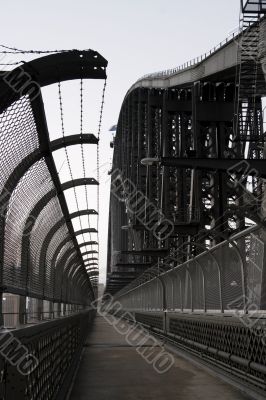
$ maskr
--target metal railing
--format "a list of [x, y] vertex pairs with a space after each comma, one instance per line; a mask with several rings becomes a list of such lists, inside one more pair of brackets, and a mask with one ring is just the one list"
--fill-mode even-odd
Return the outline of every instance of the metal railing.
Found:
[[180, 72], [182, 72], [187, 69], [194, 67], [201, 63], [203, 61], [204, 61], [214, 53], [219, 50], [226, 45], [231, 41], [238, 37], [239, 33], [239, 28], [237, 28], [232, 32], [222, 41], [217, 45], [213, 47], [210, 51], [203, 54], [190, 60], [179, 66], [174, 68], [160, 71], [152, 73], [146, 74], [137, 80], [137, 82], [138, 82], [145, 79], [162, 78], [167, 78]]
[[266, 11], [266, 1], [264, 0], [241, 0], [242, 8], [242, 12], [249, 13], [262, 13]]
[[75, 313], [84, 311], [84, 305], [51, 302], [44, 300], [33, 298], [26, 298], [26, 307], [21, 307], [25, 300], [23, 297], [5, 292], [3, 299], [2, 313], [3, 317], [3, 327], [9, 329], [15, 329], [24, 325], [31, 324], [36, 324], [48, 320], [52, 320], [57, 318], [69, 316]]
[[240, 311], [244, 313], [265, 310], [263, 280], [263, 270], [265, 243], [262, 238], [262, 229], [258, 227], [253, 227], [207, 250], [203, 251], [197, 256], [156, 276], [145, 282], [132, 287], [126, 288], [115, 296], [115, 304], [121, 304], [124, 310], [133, 311], [157, 311], [216, 312], [222, 313]]
[[94, 315], [94, 311], [86, 311], [71, 316], [12, 331], [1, 331], [0, 336], [1, 345], [0, 360], [1, 364], [0, 371], [1, 375], [0, 390], [0, 400], [10, 399], [23, 400], [51, 400], [53, 399], [62, 400], [66, 398], [71, 383], [72, 377], [77, 366], [80, 356], [83, 344], [87, 334], [91, 322]]

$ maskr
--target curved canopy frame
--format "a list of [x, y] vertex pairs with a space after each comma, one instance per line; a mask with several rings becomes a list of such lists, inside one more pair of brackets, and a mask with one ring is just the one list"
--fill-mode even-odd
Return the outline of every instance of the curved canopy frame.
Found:
[[[79, 245], [80, 248], [91, 245], [98, 245], [98, 242], [96, 241], [89, 241], [85, 242]], [[97, 251], [93, 251], [94, 253], [98, 253]]]
[[[23, 231], [23, 241], [22, 252], [25, 244], [26, 247], [30, 240], [31, 233], [34, 228], [37, 219], [41, 212], [44, 208], [57, 194], [55, 189], [51, 189], [45, 196], [40, 199], [31, 211], [26, 221]], [[62, 186], [62, 191], [68, 190], [73, 187], [88, 185], [93, 185], [97, 184], [94, 178], [78, 179], [71, 181], [65, 182]], [[79, 216], [86, 215], [97, 215], [96, 211], [92, 209], [87, 210], [78, 211], [71, 214], [69, 219], [73, 219]], [[23, 255], [22, 258], [23, 261]]]
[[[72, 225], [71, 218], [63, 192], [69, 187], [73, 187], [73, 182], [61, 185], [53, 158], [52, 152], [64, 147], [82, 143], [97, 144], [98, 140], [91, 134], [73, 135], [50, 142], [41, 92], [39, 88], [55, 83], [75, 79], [106, 79], [106, 73], [107, 61], [98, 53], [92, 50], [84, 51], [75, 50], [50, 55], [36, 59], [0, 76], [0, 120], [1, 130], [4, 135], [4, 148], [2, 145], [2, 154], [4, 169], [0, 182], [0, 206], [1, 210], [0, 231], [0, 276], [1, 288], [5, 285], [5, 277], [3, 267], [4, 263], [6, 222], [12, 196], [20, 187], [21, 179], [28, 179], [27, 174], [31, 167], [39, 161], [44, 160], [49, 172], [54, 189], [42, 197], [42, 204], [47, 203], [52, 196], [57, 196], [63, 217], [50, 230], [43, 243], [40, 260], [44, 261], [46, 252], [44, 248], [51, 241], [56, 230], [65, 222], [69, 234], [60, 243], [57, 247], [54, 256], [55, 261], [63, 246], [72, 241], [78, 257], [82, 265], [83, 285], [85, 278], [87, 287], [87, 299], [83, 298], [81, 302], [88, 302], [93, 295], [93, 291], [85, 269], [79, 245]], [[38, 279], [42, 282], [45, 289], [45, 268], [40, 268], [41, 275]], [[34, 225], [33, 218], [31, 218], [30, 224], [24, 227], [28, 234]], [[98, 184], [95, 180], [88, 182], [81, 179], [79, 184]], [[16, 270], [19, 276], [24, 276], [25, 269]], [[18, 289], [23, 293], [28, 293], [25, 286]], [[21, 118], [20, 130], [15, 133]], [[40, 203], [34, 210], [38, 214]], [[93, 210], [87, 210], [86, 213], [94, 213]], [[20, 282], [27, 282], [26, 277]], [[77, 299], [70, 300], [77, 304]], [[10, 162], [6, 163], [6, 157]]]
[[89, 233], [98, 233], [98, 231], [94, 228], [85, 228], [87, 229], [82, 229], [75, 232], [75, 236], [84, 235], [82, 234]]
[[[108, 62], [97, 52], [93, 50], [80, 51], [78, 50], [57, 53], [35, 59], [18, 67], [6, 74], [6, 77], [0, 80], [0, 112], [2, 112], [22, 95], [30, 91], [36, 94], [38, 88], [59, 82], [80, 79], [81, 75], [83, 79], [106, 79], [106, 69]], [[18, 89], [13, 91], [12, 87]]]
[[[91, 251], [88, 251], [84, 253], [82, 253], [82, 256], [89, 254], [98, 254], [98, 251], [94, 250], [89, 250]], [[88, 243], [90, 242], [85, 242]]]

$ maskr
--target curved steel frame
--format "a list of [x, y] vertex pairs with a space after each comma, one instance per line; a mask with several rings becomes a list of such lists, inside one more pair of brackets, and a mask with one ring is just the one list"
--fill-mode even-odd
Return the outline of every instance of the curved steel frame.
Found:
[[[83, 255], [92, 254], [98, 254], [98, 251], [94, 250], [89, 250], [91, 251], [88, 251], [84, 253], [82, 253], [82, 257]], [[90, 242], [85, 242], [88, 243]]]
[[[76, 50], [65, 52], [57, 53], [38, 58], [22, 65], [9, 72], [5, 79], [0, 79], [0, 113], [12, 103], [18, 99], [20, 95], [28, 92], [35, 87], [41, 87], [64, 81], [79, 79], [81, 77], [84, 79], [106, 79], [106, 73], [107, 61], [98, 52], [91, 50], [82, 51]], [[11, 88], [18, 87], [21, 89], [19, 93]]]
[[[94, 241], [87, 241], [89, 242], [85, 242], [79, 245], [80, 248], [88, 245], [98, 245], [98, 242]], [[98, 251], [93, 251], [96, 252]]]
[[[94, 254], [91, 252], [95, 252], [92, 250], [88, 251], [84, 252], [86, 253], [82, 253], [82, 257], [83, 256], [91, 254]], [[98, 260], [98, 258], [91, 258], [91, 260]]]
[[[46, 262], [47, 252], [49, 245], [50, 241], [51, 243], [52, 238], [58, 230], [65, 222], [64, 216], [63, 218], [56, 223], [50, 230], [44, 240], [39, 262], [40, 267], [41, 271], [45, 271], [42, 273], [45, 273]], [[91, 210], [84, 210], [76, 212], [70, 214], [70, 219], [75, 218], [80, 215], [82, 215], [91, 214]], [[76, 252], [76, 247], [75, 250]]]
[[[33, 164], [42, 158], [44, 158], [52, 179], [69, 232], [77, 252], [82, 263], [83, 263], [79, 246], [75, 236], [68, 209], [61, 184], [58, 177], [56, 167], [52, 155], [52, 151], [64, 146], [71, 145], [75, 142], [79, 143], [88, 142], [96, 143], [95, 138], [86, 136], [78, 138], [77, 136], [69, 138], [69, 140], [58, 141], [54, 142], [54, 146], [50, 143], [43, 102], [40, 91], [40, 87], [61, 81], [80, 78], [87, 79], [105, 79], [107, 62], [104, 58], [97, 53], [91, 50], [87, 51], [78, 51], [73, 51], [54, 54], [34, 60], [15, 69], [4, 76], [5, 78], [0, 77], [0, 114], [10, 105], [24, 95], [28, 94], [34, 119], [39, 141], [39, 148], [22, 160], [8, 178], [5, 184], [5, 196], [0, 195], [1, 200], [0, 205], [4, 212], [1, 216], [0, 230], [4, 239], [5, 224], [7, 208], [11, 196], [19, 181]], [[4, 241], [2, 239], [0, 249], [0, 261], [3, 266], [4, 248]], [[0, 285], [3, 291], [3, 270], [1, 269]], [[38, 93], [31, 90], [35, 83], [38, 89]], [[17, 91], [13, 88], [21, 88]], [[89, 279], [87, 284], [91, 285]]]
[[84, 228], [86, 229], [82, 229], [75, 232], [75, 236], [77, 236], [82, 235], [86, 233], [97, 233], [98, 231], [94, 228]]
[[[31, 235], [38, 217], [47, 204], [57, 195], [56, 190], [52, 189], [42, 198], [36, 203], [34, 207], [31, 211], [28, 217], [24, 226], [22, 240], [21, 261], [21, 265], [28, 279], [29, 275], [29, 254]], [[50, 236], [48, 232], [48, 238], [45, 239], [43, 249], [45, 256], [41, 253], [40, 260], [41, 264], [40, 265], [41, 271], [45, 266], [46, 254], [49, 244], [50, 240], [52, 240], [52, 237], [56, 232], [62, 226], [65, 221], [65, 216], [55, 226], [55, 232], [53, 227], [51, 228], [52, 236]], [[98, 184], [94, 178], [83, 178], [81, 179], [77, 179], [72, 181], [68, 181], [62, 184], [62, 191], [68, 190], [73, 187], [82, 186], [87, 184], [92, 185]], [[77, 211], [69, 215], [70, 220], [83, 215], [97, 215], [97, 211], [90, 209], [86, 210]], [[73, 235], [70, 235], [69, 240], [73, 240]], [[45, 259], [43, 261], [43, 255]], [[48, 242], [46, 243], [46, 239]]]

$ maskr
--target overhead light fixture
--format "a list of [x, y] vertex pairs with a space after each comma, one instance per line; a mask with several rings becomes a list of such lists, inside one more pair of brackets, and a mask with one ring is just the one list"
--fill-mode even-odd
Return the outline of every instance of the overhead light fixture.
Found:
[[125, 225], [120, 227], [122, 228], [120, 229], [124, 230], [128, 230], [132, 228], [132, 225]]
[[141, 164], [145, 166], [151, 166], [159, 163], [159, 159], [157, 158], [151, 158], [147, 157], [149, 158], [144, 158], [141, 160]]

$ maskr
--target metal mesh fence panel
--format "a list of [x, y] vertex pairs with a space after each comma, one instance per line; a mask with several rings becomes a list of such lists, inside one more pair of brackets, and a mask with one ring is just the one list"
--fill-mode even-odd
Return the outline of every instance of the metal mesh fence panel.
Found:
[[74, 252], [74, 247], [71, 243], [67, 243], [62, 250], [56, 262], [55, 267], [55, 276], [54, 283], [55, 281], [54, 293], [54, 297], [61, 300], [62, 294], [62, 287], [63, 273], [65, 265], [66, 260], [68, 259], [65, 257]]
[[209, 310], [216, 310], [220, 311], [222, 306], [220, 296], [220, 269], [219, 265], [217, 261], [212, 254], [207, 254], [200, 257], [200, 263], [203, 269], [205, 280], [205, 287], [206, 309]]
[[183, 308], [186, 310], [188, 310], [192, 308], [192, 304], [191, 289], [191, 278], [188, 270], [186, 266], [184, 266], [180, 269], [180, 273], [182, 288], [182, 300]]
[[166, 297], [166, 306], [167, 310], [173, 310], [173, 282], [172, 278], [170, 274], [166, 274], [168, 275], [164, 275], [162, 279], [163, 279], [165, 287]]
[[0, 116], [0, 146], [1, 150], [0, 154], [1, 166], [0, 187], [0, 191], [2, 191], [8, 179], [22, 161], [29, 155], [39, 148], [39, 144], [38, 135], [30, 102], [28, 96], [23, 96], [6, 109]]
[[45, 274], [44, 289], [44, 293], [47, 297], [52, 298], [53, 296], [53, 284], [55, 277], [54, 259], [55, 252], [61, 242], [68, 237], [68, 232], [67, 228], [64, 223], [63, 227], [62, 225], [55, 234], [47, 249], [47, 256], [45, 262]]
[[252, 234], [250, 238], [250, 248], [247, 266], [247, 294], [249, 306], [257, 307], [259, 310], [261, 306], [262, 290], [263, 269], [264, 257], [264, 244], [262, 240], [256, 235]]
[[38, 201], [52, 188], [52, 184], [49, 178], [49, 173], [44, 160], [40, 160], [32, 166], [20, 180], [12, 194], [7, 209], [6, 222], [5, 226], [4, 259], [3, 283], [8, 286], [14, 286], [26, 292], [28, 268], [27, 262], [23, 263], [22, 258], [22, 251], [23, 235], [28, 235], [26, 223], [34, 224], [34, 217], [31, 218], [31, 212], [36, 201]]
[[61, 281], [62, 289], [62, 297], [63, 301], [67, 301], [68, 299], [68, 290], [71, 285], [72, 282], [74, 282], [77, 277], [74, 277], [73, 281], [71, 282], [70, 278], [69, 280], [68, 278], [67, 271], [68, 271], [70, 266], [74, 264], [75, 265], [77, 266], [78, 265], [77, 260], [77, 256], [75, 251], [67, 260], [64, 266], [62, 274], [62, 283]]
[[[119, 294], [114, 297], [120, 301], [127, 295], [129, 304], [132, 304], [132, 311], [137, 304], [138, 310], [144, 310], [191, 311], [239, 314], [251, 313], [266, 310], [266, 297], [265, 292], [266, 282], [263, 271], [265, 261], [265, 234], [263, 228], [255, 226], [245, 231], [240, 233], [191, 259], [150, 280], [146, 279], [146, 283], [140, 285], [141, 291], [137, 292], [138, 284], [136, 279], [136, 286], [131, 288], [129, 293], [125, 289]], [[133, 303], [130, 302], [133, 292], [136, 298]], [[137, 300], [139, 295], [141, 299]]]
[[223, 304], [224, 310], [240, 309], [244, 309], [244, 290], [243, 277], [244, 267], [241, 258], [239, 254], [239, 250], [230, 243], [226, 242], [225, 244], [214, 252], [216, 258], [219, 264], [221, 271], [221, 284]]
[[[65, 211], [57, 197], [58, 187], [51, 171], [52, 166], [48, 162], [47, 149], [49, 145], [46, 137], [40, 145], [40, 122], [37, 118], [38, 106], [33, 108], [30, 98], [26, 95], [11, 104], [5, 111], [0, 114], [0, 161], [1, 165], [0, 188], [0, 206], [1, 210], [0, 231], [0, 238], [1, 248], [0, 255], [2, 268], [1, 282], [8, 292], [53, 301], [55, 262], [54, 256], [61, 242], [69, 239], [69, 230], [64, 222]], [[68, 286], [70, 291], [67, 295], [69, 301], [78, 302], [70, 296], [76, 296], [83, 302], [82, 296], [89, 298], [89, 286], [76, 277]], [[60, 224], [61, 220], [61, 225], [48, 239], [47, 236], [56, 222]], [[85, 276], [85, 269], [78, 270], [77, 277]], [[79, 286], [78, 290], [74, 290], [75, 283]], [[71, 275], [66, 275], [66, 279], [71, 278]], [[41, 152], [45, 151], [45, 157]]]
[[192, 288], [192, 299], [193, 309], [196, 310], [204, 310], [205, 308], [205, 301], [204, 296], [205, 298], [204, 287], [204, 279], [203, 270], [200, 264], [196, 261], [193, 261], [189, 262], [189, 269], [191, 278]]
[[30, 252], [29, 267], [31, 272], [30, 276], [29, 287], [29, 291], [39, 295], [43, 295], [43, 286], [44, 280], [43, 271], [40, 264], [41, 260], [40, 258], [42, 249], [45, 244], [44, 241], [51, 228], [58, 220], [62, 218], [62, 215], [59, 203], [57, 198], [53, 198], [44, 208], [38, 217], [35, 223], [35, 227], [31, 235], [30, 242]]
[[173, 308], [176, 310], [181, 310], [182, 308], [182, 284], [180, 276], [175, 270], [172, 274], [173, 284]]

